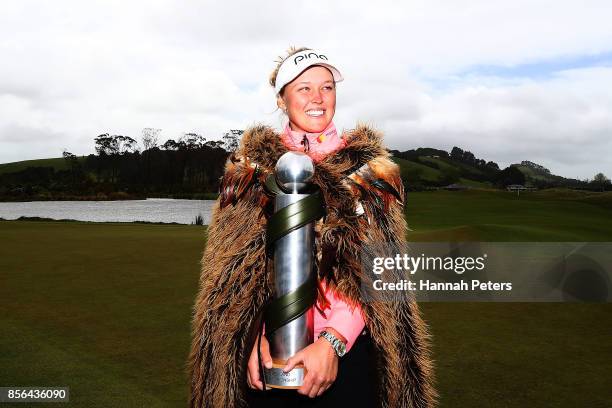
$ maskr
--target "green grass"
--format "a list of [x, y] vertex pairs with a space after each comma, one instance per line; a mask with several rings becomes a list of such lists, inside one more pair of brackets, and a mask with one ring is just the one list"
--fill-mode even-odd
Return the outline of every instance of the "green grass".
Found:
[[411, 230], [409, 240], [416, 241], [475, 240], [490, 241], [612, 241], [612, 194], [572, 196], [572, 199], [563, 198], [562, 192], [545, 194], [537, 192], [516, 194], [503, 191], [487, 190], [452, 191], [439, 190], [430, 192], [407, 193], [406, 217]]
[[[186, 407], [189, 389], [184, 367], [189, 348], [191, 310], [198, 286], [199, 262], [205, 240], [205, 228], [193, 226], [0, 221], [0, 383], [4, 386], [70, 386], [72, 407]], [[609, 383], [612, 358], [612, 306], [608, 304], [452, 303], [422, 303], [422, 310], [431, 328], [441, 407], [607, 407], [612, 399]], [[407, 212], [413, 241], [468, 239], [503, 241], [612, 241], [610, 196], [568, 196], [563, 192], [517, 197], [509, 193], [477, 191], [451, 192], [409, 193]], [[58, 405], [36, 403], [37, 407]]]
[[479, 168], [469, 164], [464, 163], [448, 158], [441, 158], [437, 159], [433, 159], [441, 163], [446, 163], [446, 164], [456, 168], [465, 170], [472, 173], [477, 173], [481, 175], [486, 175], [487, 173]]
[[420, 303], [433, 337], [433, 349], [441, 407], [569, 407], [609, 407], [612, 400], [612, 391], [609, 382], [612, 365], [612, 304], [542, 303]]
[[450, 169], [459, 170], [459, 167], [453, 164], [451, 164], [438, 158], [436, 158], [425, 156], [420, 156], [420, 160], [424, 162], [428, 162], [438, 166], [440, 170], [445, 169]]
[[441, 172], [438, 170], [422, 164], [407, 160], [399, 158], [394, 157], [392, 160], [400, 166], [400, 172], [402, 177], [410, 179], [414, 179], [414, 174], [418, 172], [419, 174], [419, 179], [431, 182], [435, 182], [441, 178]]
[[[17, 172], [23, 170], [24, 170], [28, 167], [53, 167], [57, 171], [64, 170], [68, 169], [68, 165], [63, 157], [57, 158], [39, 159], [22, 161], [7, 163], [0, 164], [0, 174]], [[86, 157], [82, 156], [78, 157], [78, 161], [83, 163]]]
[[0, 287], [2, 334], [0, 340], [0, 382], [3, 386], [22, 385], [70, 386], [72, 406], [135, 407], [186, 406], [187, 384], [184, 367], [189, 345], [190, 313], [197, 287], [200, 254], [205, 240], [205, 228], [192, 226], [39, 222], [0, 222], [0, 267], [2, 283]]
[[[469, 168], [469, 166], [458, 163], [449, 163], [441, 159], [421, 156], [420, 160], [437, 164], [441, 168], [438, 169], [419, 163], [399, 158], [394, 157], [393, 161], [397, 163], [400, 167], [400, 173], [403, 178], [413, 181], [418, 174], [418, 179], [424, 181], [424, 182], [435, 183], [442, 179], [443, 175], [441, 170], [448, 169], [455, 169], [459, 171], [461, 167], [465, 168]], [[490, 183], [482, 182], [477, 181], [461, 177], [458, 182], [459, 183], [474, 188], [484, 189], [491, 187]], [[474, 168], [471, 168], [471, 171], [478, 171]]]
[[441, 169], [453, 169], [459, 172], [466, 171], [475, 174], [485, 175], [485, 172], [474, 166], [464, 163], [447, 158], [436, 158], [425, 156], [421, 156], [420, 160], [432, 163], [436, 165]]

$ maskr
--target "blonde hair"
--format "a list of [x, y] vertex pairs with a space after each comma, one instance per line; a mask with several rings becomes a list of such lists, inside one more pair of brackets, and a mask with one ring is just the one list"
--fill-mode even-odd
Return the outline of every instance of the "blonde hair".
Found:
[[[301, 51], [310, 50], [310, 48], [305, 47], [301, 47], [297, 48], [292, 45], [287, 51], [287, 55], [283, 57], [284, 56], [279, 56], [279, 59], [275, 61], [277, 64], [275, 68], [271, 74], [269, 78], [269, 83], [274, 89], [276, 85], [276, 80], [278, 73], [280, 67], [284, 61], [293, 55]], [[281, 96], [283, 94], [284, 88], [280, 92]]]

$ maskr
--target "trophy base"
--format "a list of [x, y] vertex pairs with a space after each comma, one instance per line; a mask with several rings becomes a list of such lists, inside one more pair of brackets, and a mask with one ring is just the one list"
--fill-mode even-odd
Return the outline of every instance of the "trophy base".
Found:
[[286, 364], [286, 361], [280, 360], [273, 360], [273, 367], [269, 369], [264, 368], [265, 373], [264, 373], [266, 381], [266, 386], [271, 388], [286, 389], [297, 389], [301, 387], [306, 373], [305, 367], [301, 364], [296, 365], [289, 373], [282, 372]]

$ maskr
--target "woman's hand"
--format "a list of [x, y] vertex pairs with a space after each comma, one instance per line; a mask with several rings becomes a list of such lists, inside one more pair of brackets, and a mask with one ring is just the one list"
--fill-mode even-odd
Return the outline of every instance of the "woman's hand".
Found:
[[282, 371], [288, 372], [292, 369], [299, 363], [303, 363], [307, 371], [303, 384], [297, 391], [299, 394], [307, 395], [311, 398], [319, 396], [324, 392], [332, 385], [336, 378], [338, 369], [338, 358], [330, 343], [325, 338], [319, 338], [317, 341], [303, 349], [287, 360], [287, 364]]
[[[263, 383], [261, 379], [261, 374], [259, 369], [257, 347], [257, 341], [255, 341], [247, 366], [247, 383], [250, 388], [263, 391]], [[272, 368], [272, 360], [269, 349], [269, 344], [265, 336], [262, 335], [261, 340], [261, 359], [264, 366], [269, 369]]]

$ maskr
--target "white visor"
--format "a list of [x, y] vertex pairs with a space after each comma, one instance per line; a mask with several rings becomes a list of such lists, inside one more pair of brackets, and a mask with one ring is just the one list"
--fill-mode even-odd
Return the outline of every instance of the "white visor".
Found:
[[331, 72], [335, 82], [339, 82], [343, 80], [343, 78], [339, 71], [330, 63], [326, 55], [319, 53], [314, 50], [305, 50], [292, 55], [284, 60], [279, 69], [277, 74], [275, 86], [275, 92], [278, 95], [284, 86], [292, 81], [298, 76], [307, 68], [314, 65], [319, 65], [328, 68]]

